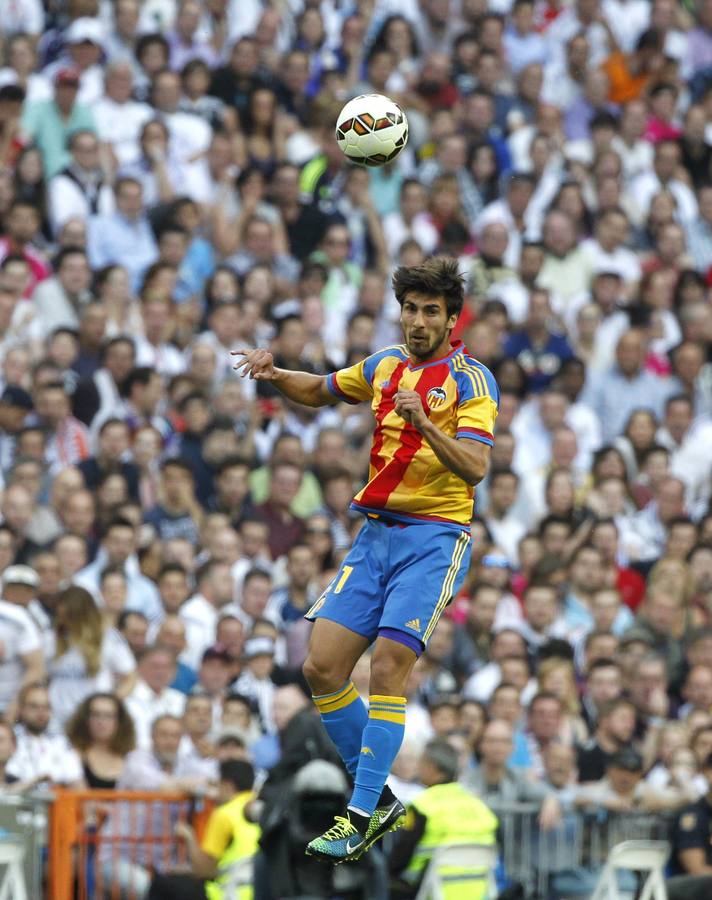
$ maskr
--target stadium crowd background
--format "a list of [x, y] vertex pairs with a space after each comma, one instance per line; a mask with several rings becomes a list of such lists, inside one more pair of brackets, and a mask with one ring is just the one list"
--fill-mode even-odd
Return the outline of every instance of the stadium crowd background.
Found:
[[[367, 471], [371, 410], [343, 405], [318, 411], [293, 406], [268, 386], [235, 378], [230, 349], [269, 345], [279, 365], [326, 374], [398, 339], [398, 306], [388, 284], [394, 267], [442, 253], [460, 258], [468, 296], [456, 335], [496, 375], [502, 394], [490, 474], [477, 489], [471, 574], [416, 667], [409, 692], [406, 738], [392, 784], [405, 801], [417, 795], [418, 756], [431, 737], [446, 739], [458, 750], [463, 778], [481, 794], [541, 800], [544, 824], [568, 805], [600, 804], [611, 809], [680, 809], [709, 790], [702, 771], [712, 750], [712, 13], [710, 0], [691, 8], [668, 0], [514, 0], [283, 0], [115, 0], [70, 0], [43, 8], [39, 0], [1, 0], [0, 137], [0, 571], [0, 710], [15, 732], [0, 726], [0, 768], [11, 791], [33, 784], [205, 789], [223, 759], [248, 757], [268, 785], [290, 777], [305, 760], [299, 735], [313, 717], [299, 672], [311, 627], [301, 616], [334, 576], [361, 522], [347, 507]], [[394, 165], [376, 171], [345, 166], [332, 129], [343, 101], [378, 91], [399, 101], [410, 119], [410, 143]], [[367, 697], [366, 659], [354, 676]]]

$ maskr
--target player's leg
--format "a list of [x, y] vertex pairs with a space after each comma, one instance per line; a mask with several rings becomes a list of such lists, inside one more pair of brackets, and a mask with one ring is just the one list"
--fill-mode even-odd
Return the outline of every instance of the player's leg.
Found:
[[376, 640], [371, 663], [370, 690], [368, 720], [363, 732], [362, 745], [356, 773], [354, 790], [348, 806], [350, 812], [369, 820], [380, 802], [383, 789], [393, 763], [402, 743], [405, 728], [406, 686], [418, 654], [405, 635], [406, 641], [399, 641], [396, 632], [389, 637], [381, 635]]
[[385, 804], [381, 792], [402, 742], [405, 728], [406, 686], [413, 667], [426, 644], [440, 616], [460, 586], [468, 566], [470, 541], [469, 535], [436, 525], [417, 525], [401, 530], [392, 530], [389, 550], [392, 566], [371, 667], [369, 718], [363, 733], [363, 745], [358, 764], [353, 795], [349, 803], [349, 819], [358, 832], [365, 835], [364, 851], [399, 821], [404, 811], [397, 799]]
[[361, 736], [367, 720], [366, 708], [349, 678], [357, 661], [376, 635], [382, 611], [382, 572], [388, 556], [382, 533], [386, 526], [368, 520], [360, 531], [338, 574], [305, 616], [315, 622], [308, 655], [303, 670], [326, 729], [336, 746], [350, 774], [354, 777], [361, 747]]
[[337, 748], [346, 768], [354, 777], [361, 747], [361, 736], [368, 719], [368, 714], [364, 703], [350, 679], [351, 673], [356, 663], [368, 646], [369, 640], [338, 623], [325, 618], [318, 618], [315, 622], [310, 641], [309, 651], [303, 667], [303, 672], [312, 692], [312, 698], [319, 712], [326, 731]]

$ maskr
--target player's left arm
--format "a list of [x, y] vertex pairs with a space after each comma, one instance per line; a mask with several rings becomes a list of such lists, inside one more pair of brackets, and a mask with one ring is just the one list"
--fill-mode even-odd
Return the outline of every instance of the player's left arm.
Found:
[[480, 440], [460, 439], [448, 436], [430, 420], [423, 406], [422, 400], [417, 392], [401, 390], [395, 394], [395, 411], [406, 421], [413, 425], [423, 436], [442, 464], [468, 484], [475, 485], [481, 481], [486, 473], [489, 460], [491, 445]]

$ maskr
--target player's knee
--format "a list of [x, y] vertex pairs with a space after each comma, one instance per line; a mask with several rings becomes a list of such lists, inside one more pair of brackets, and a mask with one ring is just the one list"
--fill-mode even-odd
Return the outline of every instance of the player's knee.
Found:
[[375, 652], [371, 663], [370, 682], [370, 693], [389, 696], [401, 696], [405, 690], [406, 683], [414, 661], [406, 654], [402, 654], [395, 650], [395, 652]]
[[303, 674], [314, 695], [328, 693], [339, 688], [343, 682], [343, 678], [339, 682], [339, 673], [334, 672], [332, 665], [323, 660], [316, 657], [313, 653], [309, 653], [302, 667]]

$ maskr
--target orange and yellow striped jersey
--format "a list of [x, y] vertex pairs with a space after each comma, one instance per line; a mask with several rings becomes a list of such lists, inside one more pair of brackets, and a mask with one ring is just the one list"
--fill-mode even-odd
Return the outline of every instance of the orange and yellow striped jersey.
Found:
[[356, 510], [404, 522], [439, 521], [461, 528], [469, 528], [473, 513], [474, 489], [442, 464], [418, 430], [396, 414], [394, 396], [399, 389], [418, 391], [430, 420], [447, 435], [454, 438], [480, 441], [491, 446], [499, 401], [499, 391], [495, 379], [487, 368], [469, 355], [461, 341], [456, 341], [446, 357], [414, 366], [404, 345], [385, 348], [355, 365], [328, 375], [328, 388], [335, 396], [350, 403], [370, 401], [376, 421], [370, 460], [368, 484], [355, 496], [352, 506]]

